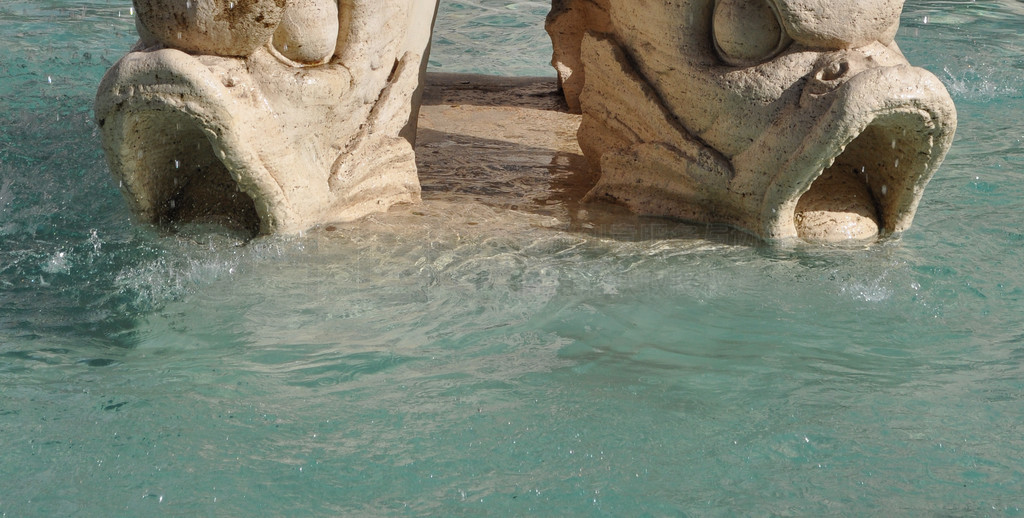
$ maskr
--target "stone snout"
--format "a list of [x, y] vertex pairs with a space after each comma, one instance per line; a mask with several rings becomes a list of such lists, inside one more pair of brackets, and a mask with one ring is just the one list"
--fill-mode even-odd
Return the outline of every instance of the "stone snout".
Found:
[[755, 200], [757, 193], [764, 193], [756, 208], [752, 203], [743, 209], [759, 215], [747, 223], [770, 239], [800, 238], [811, 241], [860, 240], [901, 233], [910, 226], [925, 187], [950, 147], [956, 124], [956, 111], [941, 81], [927, 71], [911, 66], [893, 45], [887, 46], [876, 43], [859, 48], [823, 53], [803, 82], [797, 109], [780, 113], [769, 129], [748, 148], [732, 157], [734, 173], [729, 190], [746, 195], [743, 200]]
[[324, 222], [355, 219], [398, 203], [418, 201], [420, 192], [412, 143], [429, 30], [436, 8], [436, 1], [314, 0], [135, 0], [140, 39], [133, 50], [106, 73], [97, 93], [95, 112], [108, 162], [134, 211], [147, 221], [165, 223], [184, 221], [217, 222], [255, 233], [298, 232]]
[[[813, 71], [805, 78], [806, 83], [803, 89], [803, 99], [800, 106], [806, 106], [812, 102], [815, 96], [825, 95], [835, 90], [847, 82], [854, 76], [869, 69], [885, 66], [896, 66], [909, 64], [903, 59], [898, 59], [894, 52], [882, 46], [874, 47], [872, 52], [865, 52], [865, 49], [845, 49], [825, 54], [814, 64]], [[890, 59], [880, 59], [879, 54], [886, 55]]]

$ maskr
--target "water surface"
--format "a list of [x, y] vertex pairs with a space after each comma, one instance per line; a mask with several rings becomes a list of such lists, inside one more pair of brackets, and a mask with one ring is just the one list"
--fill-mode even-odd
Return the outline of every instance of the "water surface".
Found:
[[[128, 1], [5, 0], [0, 10], [0, 302], [0, 515], [610, 515], [796, 515], [1019, 516], [1024, 505], [1022, 402], [1024, 398], [1024, 295], [1023, 57], [1020, 2], [908, 1], [898, 41], [910, 60], [938, 74], [958, 104], [960, 124], [954, 148], [928, 188], [913, 227], [900, 239], [858, 249], [764, 245], [727, 228], [630, 217], [613, 211], [576, 226], [562, 218], [571, 207], [557, 204], [547, 213], [510, 209], [500, 188], [488, 197], [429, 192], [424, 206], [308, 234], [251, 241], [218, 229], [186, 228], [174, 234], [134, 222], [105, 166], [90, 106], [101, 75], [135, 40]], [[543, 2], [445, 2], [431, 62], [435, 70], [548, 76]], [[506, 175], [519, 164], [493, 165]]]

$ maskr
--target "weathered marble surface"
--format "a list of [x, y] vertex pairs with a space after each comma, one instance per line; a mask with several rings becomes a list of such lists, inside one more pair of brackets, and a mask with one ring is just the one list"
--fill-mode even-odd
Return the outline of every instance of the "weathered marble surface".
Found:
[[140, 43], [107, 73], [97, 95], [95, 110], [108, 160], [135, 211], [148, 221], [213, 220], [263, 233], [300, 231], [322, 222], [351, 220], [399, 202], [418, 201], [420, 192], [412, 146], [421, 81], [437, 1], [431, 0], [135, 0]]
[[[909, 64], [894, 41], [903, 0], [554, 0], [546, 25], [554, 44], [554, 63], [570, 111], [583, 113], [577, 140], [600, 179], [586, 198], [619, 202], [637, 213], [730, 224], [768, 239], [851, 240], [899, 233], [910, 225], [925, 186], [952, 143], [957, 114], [947, 92], [935, 76]], [[108, 160], [135, 210], [147, 220], [159, 222], [215, 220], [261, 233], [301, 231], [317, 224], [355, 219], [398, 203], [418, 201], [420, 189], [412, 143], [437, 0], [135, 0], [140, 42], [106, 74], [97, 96], [96, 111]]]
[[554, 61], [570, 105], [583, 111], [579, 142], [589, 161], [602, 172], [600, 180], [587, 197], [617, 201], [639, 213], [729, 223], [769, 239], [803, 238], [814, 241], [837, 241], [900, 233], [910, 225], [926, 184], [942, 160], [956, 131], [956, 111], [948, 94], [935, 75], [909, 64], [894, 41], [903, 0], [556, 0], [547, 24], [555, 48]]

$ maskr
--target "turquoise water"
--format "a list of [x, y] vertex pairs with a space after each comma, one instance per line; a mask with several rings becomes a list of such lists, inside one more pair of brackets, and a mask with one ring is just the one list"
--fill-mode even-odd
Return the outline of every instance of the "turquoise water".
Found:
[[[914, 225], [901, 239], [860, 249], [769, 246], [723, 228], [608, 215], [578, 222], [566, 202], [544, 213], [505, 209], [499, 192], [472, 201], [427, 191], [424, 206], [300, 236], [250, 241], [217, 229], [187, 228], [172, 234], [134, 223], [102, 159], [90, 106], [99, 77], [134, 41], [128, 1], [3, 0], [0, 11], [0, 269], [0, 515], [468, 515], [615, 516], [794, 515], [1019, 516], [1024, 514], [1024, 327], [1022, 321], [1024, 222], [1024, 39], [1020, 38], [1021, 2], [909, 1], [898, 41], [911, 61], [932, 70], [946, 83], [959, 107], [960, 125], [953, 149], [928, 189]], [[542, 2], [446, 3], [431, 64], [439, 70], [547, 75]]]

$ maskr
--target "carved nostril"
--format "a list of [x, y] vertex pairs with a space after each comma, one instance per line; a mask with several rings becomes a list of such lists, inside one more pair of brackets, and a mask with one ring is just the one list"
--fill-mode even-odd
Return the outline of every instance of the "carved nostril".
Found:
[[850, 65], [848, 60], [844, 59], [833, 63], [821, 70], [816, 75], [816, 79], [823, 81], [833, 81], [841, 78], [847, 75], [850, 70]]
[[[804, 94], [814, 97], [825, 94], [834, 90], [856, 73], [861, 68], [856, 60], [856, 56], [845, 55], [833, 56], [818, 67], [811, 77], [804, 90]], [[801, 104], [808, 100], [802, 99]]]

